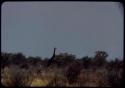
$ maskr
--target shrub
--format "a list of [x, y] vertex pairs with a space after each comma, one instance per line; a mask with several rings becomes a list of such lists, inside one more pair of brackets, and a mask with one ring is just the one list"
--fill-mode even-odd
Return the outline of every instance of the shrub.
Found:
[[77, 78], [82, 68], [82, 66], [80, 66], [80, 64], [76, 62], [71, 63], [68, 67], [67, 66], [66, 73], [65, 74], [68, 80], [68, 81], [70, 84], [76, 82], [77, 80]]

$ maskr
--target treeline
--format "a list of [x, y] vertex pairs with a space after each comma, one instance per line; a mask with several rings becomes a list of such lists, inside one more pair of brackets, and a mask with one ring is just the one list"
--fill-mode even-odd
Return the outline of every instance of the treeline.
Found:
[[[83, 68], [98, 68], [105, 67], [109, 69], [113, 68], [112, 69], [122, 68], [123, 64], [123, 60], [117, 58], [113, 60], [107, 61], [108, 54], [104, 51], [97, 51], [96, 50], [95, 55], [94, 57], [90, 57], [86, 56], [82, 58], [76, 58], [75, 55], [64, 53], [60, 53], [62, 54], [56, 55], [56, 56], [53, 63], [53, 66], [61, 67], [65, 67], [73, 62], [77, 62], [80, 64], [78, 65], [83, 65]], [[49, 58], [33, 57], [27, 57], [27, 58], [21, 53], [14, 54], [12, 53], [2, 53], [1, 65], [2, 69], [4, 66], [7, 66], [11, 64], [19, 65], [20, 67], [24, 67], [25, 69], [25, 65], [27, 67], [28, 65], [32, 65], [34, 66], [39, 64], [45, 66], [46, 66], [47, 62], [49, 59]]]
[[[85, 71], [84, 73], [89, 71], [90, 73], [88, 74], [93, 74], [95, 73], [93, 72], [97, 72], [97, 70], [101, 70], [104, 69], [106, 73], [105, 72], [106, 76], [103, 78], [107, 78], [101, 80], [106, 80], [107, 84], [99, 84], [99, 86], [121, 86], [123, 82], [123, 60], [119, 59], [118, 58], [110, 61], [107, 60], [108, 54], [104, 51], [96, 51], [95, 54], [95, 56], [93, 57], [86, 56], [82, 58], [78, 58], [74, 55], [66, 53], [60, 53], [60, 54], [55, 56], [54, 61], [50, 67], [48, 67], [46, 66], [49, 59], [50, 58], [32, 57], [27, 57], [27, 58], [21, 53], [15, 53], [17, 54], [9, 53], [1, 53], [2, 58], [1, 59], [1, 69], [3, 69], [7, 67], [13, 66], [17, 66], [19, 70], [20, 69], [30, 70], [28, 69], [30, 69], [36, 73], [40, 74], [43, 69], [50, 69], [54, 68], [59, 70], [60, 69], [61, 69], [64, 75], [68, 81], [66, 81], [70, 84], [77, 83], [78, 81], [79, 85], [80, 86], [84, 86], [86, 82], [83, 83], [83, 82], [79, 80], [82, 80], [77, 78], [81, 75], [80, 74], [84, 75], [83, 74], [84, 69]], [[55, 82], [55, 83], [52, 82], [47, 84], [50, 86], [57, 86], [59, 84]], [[12, 85], [17, 84], [19, 87], [19, 85], [24, 86], [24, 84], [18, 83], [17, 82]], [[65, 86], [63, 84], [63, 81], [61, 85], [60, 83], [59, 85]], [[4, 70], [2, 74], [5, 74]], [[55, 71], [56, 74], [56, 70], [52, 70]], [[4, 83], [2, 84], [6, 84], [8, 83]], [[83, 79], [82, 79], [83, 81], [85, 80]], [[8, 85], [10, 85], [9, 83]], [[4, 81], [4, 78], [3, 79]], [[88, 78], [87, 79], [88, 81]]]

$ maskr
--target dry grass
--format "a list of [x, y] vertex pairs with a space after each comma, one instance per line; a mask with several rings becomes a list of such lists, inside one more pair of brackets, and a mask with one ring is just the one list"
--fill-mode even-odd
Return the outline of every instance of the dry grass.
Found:
[[109, 84], [108, 77], [108, 73], [106, 69], [98, 69], [94, 71], [90, 69], [91, 70], [82, 69], [79, 75], [78, 76], [78, 80], [73, 83], [69, 83], [68, 80], [63, 71], [62, 72], [56, 68], [52, 70], [46, 69], [48, 70], [41, 70], [40, 73], [35, 72], [35, 70], [27, 69], [28, 70], [24, 69], [21, 69], [16, 66], [11, 66], [9, 67], [4, 67], [6, 68], [2, 69], [1, 74], [1, 83], [5, 86], [25, 86], [38, 87], [51, 86], [55, 86], [72, 87], [80, 87], [78, 86], [85, 87], [110, 87], [111, 85]]

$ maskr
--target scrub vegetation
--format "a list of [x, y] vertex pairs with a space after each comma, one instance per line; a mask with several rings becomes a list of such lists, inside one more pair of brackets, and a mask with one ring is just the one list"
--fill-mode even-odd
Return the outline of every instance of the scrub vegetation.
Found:
[[104, 51], [96, 51], [94, 56], [93, 57], [85, 56], [81, 58], [78, 58], [74, 55], [66, 53], [61, 53], [55, 56], [54, 60], [50, 66], [47, 66], [47, 65], [49, 58], [35, 57], [26, 57], [21, 53], [8, 53], [2, 52], [1, 55], [2, 56], [1, 61], [1, 82], [2, 86], [12, 86], [12, 87], [16, 86], [25, 87], [58, 87], [118, 87], [122, 86], [123, 82], [123, 60], [118, 58], [116, 58], [113, 60], [107, 60], [108, 54]]

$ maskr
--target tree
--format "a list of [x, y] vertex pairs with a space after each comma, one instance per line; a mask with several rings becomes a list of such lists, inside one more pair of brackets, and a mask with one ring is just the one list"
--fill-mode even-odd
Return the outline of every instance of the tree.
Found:
[[95, 54], [95, 56], [93, 60], [94, 64], [99, 67], [102, 66], [104, 66], [105, 62], [106, 64], [106, 59], [108, 56], [108, 54], [104, 51], [96, 51]]

